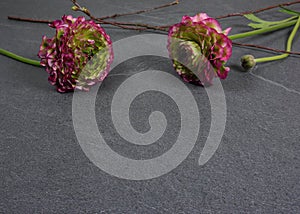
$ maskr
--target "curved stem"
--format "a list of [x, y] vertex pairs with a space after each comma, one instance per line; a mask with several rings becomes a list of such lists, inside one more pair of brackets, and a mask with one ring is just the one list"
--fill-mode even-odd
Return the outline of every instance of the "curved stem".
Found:
[[274, 31], [291, 26], [297, 23], [297, 20], [292, 20], [294, 21], [288, 21], [290, 22], [283, 23], [269, 27], [261, 29], [251, 31], [243, 33], [236, 34], [228, 36], [228, 38], [232, 40], [239, 39], [256, 35], [265, 33]]
[[19, 61], [25, 63], [32, 65], [41, 67], [40, 62], [40, 61], [30, 59], [20, 56], [8, 51], [1, 48], [0, 49], [0, 54], [1, 54], [14, 59]]
[[[290, 52], [291, 51], [292, 43], [297, 31], [298, 31], [300, 24], [300, 15], [299, 17], [293, 29], [293, 30], [290, 35], [287, 42], [287, 46], [286, 51]], [[270, 57], [266, 57], [254, 59], [256, 63], [262, 62], [266, 62], [271, 61], [282, 59], [287, 57], [290, 55], [287, 53], [279, 55]]]

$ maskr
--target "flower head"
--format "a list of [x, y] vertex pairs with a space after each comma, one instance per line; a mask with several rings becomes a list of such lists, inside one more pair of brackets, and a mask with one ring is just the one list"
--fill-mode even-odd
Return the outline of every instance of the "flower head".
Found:
[[108, 74], [113, 58], [112, 43], [110, 38], [100, 26], [91, 20], [87, 20], [83, 17], [74, 18], [71, 16], [63, 16], [61, 20], [57, 20], [51, 23], [49, 26], [56, 29], [56, 35], [52, 38], [43, 37], [38, 55], [41, 59], [41, 65], [46, 67], [46, 70], [49, 75], [48, 80], [51, 84], [56, 86], [58, 92], [65, 92], [74, 91], [75, 88], [88, 91], [90, 86], [104, 79]]
[[174, 25], [169, 29], [168, 42], [168, 49], [170, 57], [173, 61], [173, 66], [178, 73], [185, 81], [199, 85], [210, 85], [213, 79], [216, 75], [225, 80], [230, 69], [224, 65], [230, 57], [232, 52], [232, 42], [227, 36], [230, 30], [230, 28], [223, 31], [218, 21], [210, 17], [203, 12], [192, 17], [188, 16], [183, 16], [182, 21], [179, 23]]

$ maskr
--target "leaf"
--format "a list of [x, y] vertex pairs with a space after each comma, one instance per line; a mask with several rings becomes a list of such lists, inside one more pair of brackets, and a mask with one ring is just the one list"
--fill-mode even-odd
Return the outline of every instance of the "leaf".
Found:
[[268, 22], [259, 18], [253, 14], [246, 14], [243, 16], [249, 20], [260, 23]]
[[249, 20], [256, 22], [254, 23], [250, 23], [247, 25], [255, 29], [261, 29], [273, 26], [279, 24], [285, 23], [286, 22], [291, 21], [297, 18], [300, 14], [299, 12], [299, 15], [295, 16], [293, 16], [289, 18], [283, 20], [277, 21], [267, 21], [259, 18], [253, 14], [247, 14], [243, 16]]
[[278, 11], [284, 13], [295, 16], [300, 16], [300, 12], [295, 11], [284, 7], [279, 7], [282, 8], [282, 9]]
[[248, 26], [252, 27], [250, 28], [259, 29], [268, 27], [271, 26], [265, 23], [249, 23]]
[[245, 19], [246, 17], [247, 19], [252, 21], [256, 23], [250, 23], [247, 25], [255, 29], [259, 29], [264, 28], [269, 26], [269, 22], [261, 19], [256, 16], [253, 14], [248, 14], [244, 15]]

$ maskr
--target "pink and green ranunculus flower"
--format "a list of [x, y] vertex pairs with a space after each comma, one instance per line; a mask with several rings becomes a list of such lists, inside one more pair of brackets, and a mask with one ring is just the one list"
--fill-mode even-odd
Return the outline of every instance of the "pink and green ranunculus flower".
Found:
[[168, 37], [168, 43], [167, 47], [169, 52], [169, 56], [173, 61], [173, 65], [178, 74], [186, 81], [198, 85], [211, 85], [214, 77], [217, 76], [222, 79], [226, 78], [229, 71], [229, 67], [225, 67], [225, 64], [232, 54], [232, 42], [227, 36], [230, 30], [230, 28], [223, 31], [218, 21], [210, 17], [204, 13], [200, 13], [193, 17], [185, 16], [184, 15], [181, 22], [170, 27]]
[[38, 55], [41, 59], [41, 65], [46, 67], [46, 70], [49, 75], [48, 79], [51, 84], [56, 86], [58, 92], [63, 93], [73, 91], [76, 89], [88, 91], [91, 86], [98, 82], [102, 81], [107, 75], [110, 69], [110, 66], [113, 60], [113, 56], [112, 43], [109, 36], [107, 35], [102, 27], [91, 20], [87, 20], [83, 17], [74, 18], [71, 16], [63, 16], [61, 20], [57, 20], [51, 23], [49, 26], [56, 29], [56, 35], [52, 38], [48, 38], [44, 35]]

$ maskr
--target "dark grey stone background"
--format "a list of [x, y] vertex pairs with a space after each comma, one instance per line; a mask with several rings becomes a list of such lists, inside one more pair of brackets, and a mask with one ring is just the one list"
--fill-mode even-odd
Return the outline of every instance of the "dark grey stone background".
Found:
[[[161, 177], [145, 181], [122, 180], [111, 176], [97, 168], [84, 154], [76, 139], [72, 122], [72, 93], [60, 94], [47, 82], [47, 75], [44, 69], [20, 63], [0, 55], [0, 169], [0, 213], [249, 213], [300, 213], [300, 171], [299, 167], [300, 137], [299, 131], [300, 119], [300, 57], [290, 57], [284, 60], [259, 65], [253, 74], [240, 72], [239, 59], [242, 55], [250, 53], [256, 56], [269, 56], [271, 52], [235, 47], [228, 65], [232, 68], [227, 80], [222, 81], [227, 101], [227, 122], [225, 132], [218, 150], [205, 166], [199, 167], [197, 162], [207, 136], [210, 124], [210, 106], [204, 88], [186, 84], [194, 95], [199, 106], [201, 117], [201, 129], [195, 148], [184, 162], [171, 172]], [[132, 105], [130, 112], [133, 126], [140, 131], [147, 131], [148, 127], [147, 119], [150, 112], [159, 108], [167, 116], [168, 124], [166, 136], [150, 148], [137, 148], [122, 140], [111, 125], [109, 106], [114, 91], [128, 75], [148, 69], [158, 69], [176, 75], [169, 61], [158, 57], [139, 57], [123, 63], [113, 70], [99, 90], [97, 102], [97, 117], [99, 128], [112, 148], [123, 155], [140, 159], [156, 156], [169, 149], [179, 129], [178, 109], [172, 100], [159, 93], [145, 93], [138, 97]], [[72, 5], [70, 1], [53, 0], [8, 1], [2, 0], [0, 4], [0, 47], [24, 56], [36, 59], [42, 35], [52, 36], [55, 32], [44, 24], [24, 23], [7, 20], [8, 15], [47, 19], [58, 19], [64, 14], [82, 15], [70, 10]], [[129, 20], [159, 24], [171, 24], [179, 21], [183, 15], [193, 15], [199, 12], [205, 12], [213, 16], [259, 8], [282, 2], [282, 0], [262, 1], [182, 0], [180, 5], [144, 14], [120, 18], [125, 21]], [[99, 16], [151, 7], [169, 1], [108, 0], [79, 2], [90, 8], [95, 15]], [[242, 42], [253, 43], [284, 49], [290, 28], [274, 33], [241, 40]], [[232, 33], [247, 31], [246, 20], [242, 18], [230, 18], [222, 21], [224, 27], [233, 27]], [[106, 30], [114, 41], [141, 33], [118, 29], [107, 26]], [[263, 18], [274, 20], [285, 17], [273, 10], [260, 14]], [[298, 32], [293, 46], [295, 51], [300, 51], [300, 35]], [[292, 8], [300, 10], [299, 5]], [[164, 104], [158, 104], [160, 99]]]

